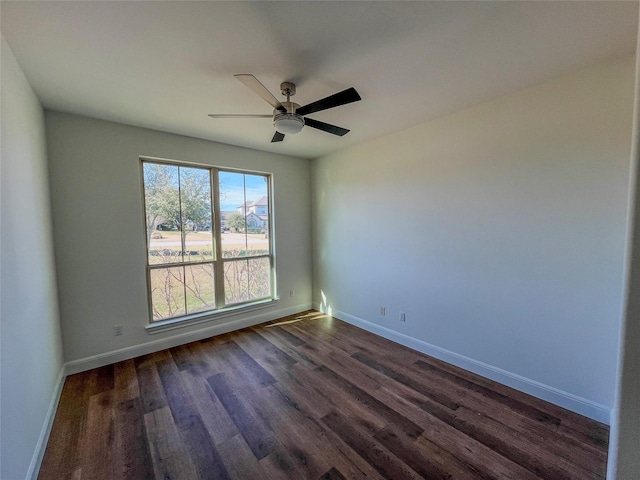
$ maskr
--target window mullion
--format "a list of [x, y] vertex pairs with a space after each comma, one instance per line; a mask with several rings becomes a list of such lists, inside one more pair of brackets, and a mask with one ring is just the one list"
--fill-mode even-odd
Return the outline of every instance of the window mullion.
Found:
[[243, 201], [244, 209], [244, 234], [245, 256], [248, 252], [248, 222], [247, 218], [249, 209], [247, 204], [246, 183], [246, 177], [247, 176], [243, 175], [243, 197], [244, 203]]
[[184, 267], [186, 246], [184, 228], [185, 228], [183, 216], [182, 201], [182, 191], [181, 172], [182, 168], [178, 166], [178, 206], [180, 233], [180, 239], [182, 266], [182, 280], [183, 278], [182, 286], [184, 302], [184, 312], [187, 313], [187, 298], [186, 275], [186, 267]]
[[273, 224], [274, 226], [273, 204], [272, 197], [272, 183], [267, 181], [267, 199], [268, 197], [267, 206], [268, 218], [267, 229], [269, 242], [268, 242], [270, 269], [270, 293], [271, 297], [275, 297], [277, 290], [276, 281], [275, 262], [274, 258], [275, 242], [273, 233], [274, 231]]
[[220, 210], [220, 191], [218, 169], [212, 168], [210, 172], [212, 188], [211, 188], [213, 200], [212, 202], [213, 210], [213, 217], [215, 225], [215, 257], [214, 261], [215, 265], [214, 272], [215, 280], [214, 284], [215, 294], [215, 300], [217, 308], [222, 308], [225, 304], [224, 275], [224, 270], [222, 248], [222, 222]]

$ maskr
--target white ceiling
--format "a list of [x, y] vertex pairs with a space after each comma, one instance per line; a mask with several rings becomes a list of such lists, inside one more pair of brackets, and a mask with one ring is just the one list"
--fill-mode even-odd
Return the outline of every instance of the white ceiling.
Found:
[[[118, 2], [1, 1], [1, 31], [45, 108], [73, 113], [310, 159], [536, 84], [569, 71], [635, 50], [639, 2], [245, 2], [130, 1]], [[363, 101], [310, 115], [319, 120], [352, 129], [344, 138], [307, 128], [277, 144], [269, 143], [274, 131], [269, 119], [210, 119], [208, 113], [271, 113], [271, 107], [232, 76], [236, 73], [254, 73], [278, 98], [281, 81], [295, 81], [299, 90], [293, 100], [303, 105], [350, 87], [356, 87]]]

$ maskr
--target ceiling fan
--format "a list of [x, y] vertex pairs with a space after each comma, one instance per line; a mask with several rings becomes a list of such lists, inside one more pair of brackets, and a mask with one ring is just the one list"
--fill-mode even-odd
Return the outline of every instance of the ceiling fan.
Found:
[[350, 130], [306, 117], [310, 114], [361, 100], [360, 96], [353, 87], [311, 103], [302, 107], [296, 103], [290, 101], [290, 97], [296, 94], [296, 85], [291, 82], [283, 82], [280, 87], [282, 95], [286, 96], [286, 102], [279, 102], [266, 87], [252, 74], [238, 74], [233, 76], [243, 83], [274, 108], [273, 115], [249, 114], [208, 114], [213, 118], [272, 118], [276, 131], [271, 142], [281, 142], [287, 134], [295, 134], [300, 132], [305, 125], [329, 133], [340, 136], [345, 135]]

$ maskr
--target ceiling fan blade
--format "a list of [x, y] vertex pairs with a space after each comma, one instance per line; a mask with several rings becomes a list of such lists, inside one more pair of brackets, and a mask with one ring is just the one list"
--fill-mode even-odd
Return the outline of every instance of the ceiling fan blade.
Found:
[[275, 109], [285, 112], [286, 110], [284, 106], [271, 93], [253, 74], [237, 74], [233, 76], [244, 84], [268, 103]]
[[271, 141], [271, 143], [282, 142], [285, 136], [286, 135], [276, 131]]
[[346, 129], [309, 118], [305, 118], [305, 125], [314, 128], [339, 136], [343, 136], [351, 130]]
[[209, 117], [214, 118], [270, 118], [274, 117], [272, 115], [254, 114], [208, 114]]
[[361, 100], [361, 98], [357, 91], [352, 87], [345, 90], [297, 109], [295, 113], [302, 115], [306, 115], [331, 108]]

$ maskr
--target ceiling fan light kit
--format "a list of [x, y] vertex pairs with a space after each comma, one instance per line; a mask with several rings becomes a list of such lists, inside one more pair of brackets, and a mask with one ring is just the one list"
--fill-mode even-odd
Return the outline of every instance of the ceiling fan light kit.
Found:
[[286, 135], [289, 134], [296, 134], [301, 131], [305, 124], [304, 118], [302, 116], [295, 113], [283, 113], [279, 112], [274, 115], [273, 120], [273, 124], [276, 130], [281, 133]]
[[[250, 74], [238, 74], [233, 76], [240, 81], [262, 98], [274, 108], [273, 115], [273, 124], [276, 130], [271, 142], [281, 142], [286, 135], [299, 133], [305, 125], [341, 137], [350, 131], [347, 129], [304, 117], [309, 114], [361, 100], [360, 96], [354, 88], [350, 88], [302, 107], [296, 103], [290, 101], [290, 97], [296, 94], [296, 86], [291, 82], [284, 82], [280, 84], [281, 94], [287, 97], [285, 102], [278, 101], [264, 85], [254, 76]], [[269, 118], [272, 116], [264, 115], [218, 114], [208, 114], [213, 118]]]

